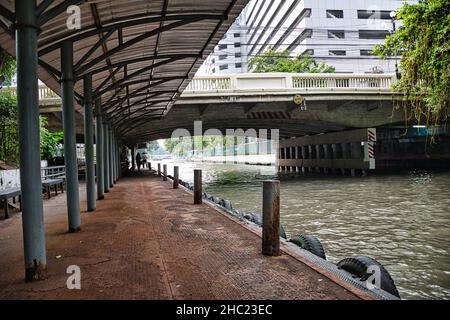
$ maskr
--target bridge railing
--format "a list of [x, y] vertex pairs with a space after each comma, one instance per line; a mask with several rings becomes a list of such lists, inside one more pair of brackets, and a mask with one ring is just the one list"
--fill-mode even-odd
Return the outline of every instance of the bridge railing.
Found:
[[[38, 89], [39, 100], [57, 99], [61, 98], [53, 91], [45, 85], [40, 85], [39, 84]], [[15, 95], [17, 94], [17, 87], [13, 86], [9, 87], [3, 87], [2, 90], [8, 91], [12, 94]]]
[[349, 91], [362, 89], [371, 91], [376, 90], [390, 90], [395, 80], [395, 75], [391, 74], [305, 74], [263, 73], [261, 74], [252, 73], [248, 74], [223, 75], [215, 76], [196, 76], [189, 84], [182, 94], [208, 93], [221, 92], [225, 93], [245, 91], [280, 91], [299, 90], [311, 91], [318, 90]]
[[[209, 76], [197, 76], [191, 80], [181, 96], [196, 94], [245, 92], [292, 91], [296, 92], [301, 91], [311, 92], [318, 91], [332, 91], [337, 92], [341, 91], [345, 92], [352, 91], [390, 91], [393, 83], [396, 81], [395, 74], [333, 74], [329, 73], [321, 74], [267, 73], [251, 73], [247, 74], [240, 74]], [[39, 100], [43, 101], [47, 100], [60, 99], [58, 95], [45, 85], [39, 85]], [[15, 95], [17, 92], [17, 87], [5, 87], [1, 90], [6, 90]]]

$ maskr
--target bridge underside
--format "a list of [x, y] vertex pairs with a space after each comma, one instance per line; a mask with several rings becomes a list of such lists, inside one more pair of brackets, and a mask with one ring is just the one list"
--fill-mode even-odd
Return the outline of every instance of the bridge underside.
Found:
[[[293, 102], [293, 97], [289, 96], [283, 100], [272, 102], [237, 102], [223, 103], [211, 101], [211, 103], [201, 103], [182, 98], [176, 103], [176, 107], [171, 110], [164, 119], [151, 121], [138, 124], [138, 128], [128, 128], [129, 132], [124, 131], [125, 135], [135, 136], [133, 130], [145, 132], [132, 142], [138, 143], [157, 139], [170, 138], [174, 130], [182, 128], [188, 130], [192, 136], [199, 131], [194, 132], [194, 121], [201, 121], [202, 130], [216, 129], [225, 134], [225, 129], [279, 129], [280, 138], [295, 137], [360, 128], [386, 126], [404, 123], [404, 112], [399, 106], [401, 102], [388, 96], [384, 99], [367, 97], [359, 101], [355, 97], [329, 96], [325, 98], [310, 99], [306, 98], [306, 104], [299, 106]], [[253, 99], [257, 101], [262, 99]]]

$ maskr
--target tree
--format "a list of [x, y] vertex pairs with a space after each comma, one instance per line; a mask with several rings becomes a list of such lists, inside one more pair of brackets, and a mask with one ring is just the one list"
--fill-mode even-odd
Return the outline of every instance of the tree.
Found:
[[14, 59], [14, 58], [1, 48], [0, 49], [0, 83], [7, 82], [11, 82], [12, 77], [15, 75], [16, 71], [16, 63]]
[[396, 20], [400, 21], [402, 25], [396, 32], [386, 38], [385, 43], [375, 47], [374, 52], [382, 58], [392, 57], [398, 53], [402, 54], [400, 61], [401, 77], [394, 87], [397, 91], [404, 94], [405, 106], [412, 111], [413, 117], [419, 122], [425, 121], [428, 126], [445, 122], [449, 119], [450, 107], [450, 0], [429, 0], [425, 2], [422, 1], [416, 4], [404, 4], [396, 14]]
[[0, 91], [0, 159], [9, 164], [17, 164], [19, 161], [19, 147], [18, 143], [19, 139], [19, 135], [17, 123], [17, 101], [16, 96], [7, 91]]
[[40, 115], [40, 145], [41, 159], [49, 161], [56, 156], [58, 144], [62, 141], [64, 136], [62, 132], [50, 132], [46, 127], [47, 123], [47, 119]]
[[157, 141], [155, 140], [156, 141], [152, 141], [148, 143], [148, 150], [150, 154], [154, 153], [155, 152], [159, 149], [159, 145]]
[[301, 54], [295, 57], [291, 57], [288, 50], [279, 51], [271, 49], [269, 49], [261, 55], [250, 58], [248, 67], [251, 72], [260, 73], [276, 72], [297, 73], [331, 73], [335, 71], [335, 67], [329, 66], [322, 62], [318, 63], [310, 56], [305, 54]]
[[[0, 93], [0, 160], [2, 160], [9, 164], [15, 165], [19, 164], [19, 135], [17, 123], [18, 119], [17, 108], [17, 97], [6, 90], [2, 90]], [[51, 132], [46, 128], [47, 120], [45, 117], [40, 116], [40, 148], [41, 158], [45, 160], [49, 160], [55, 156], [57, 151], [57, 146], [63, 138], [63, 132]]]

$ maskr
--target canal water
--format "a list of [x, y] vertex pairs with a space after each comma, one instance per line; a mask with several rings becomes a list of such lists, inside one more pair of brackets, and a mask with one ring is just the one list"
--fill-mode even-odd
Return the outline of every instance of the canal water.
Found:
[[[289, 237], [299, 233], [315, 235], [320, 239], [325, 249], [328, 260], [335, 263], [344, 258], [354, 255], [368, 255], [382, 263], [392, 276], [403, 299], [450, 299], [450, 172], [411, 171], [410, 172], [363, 177], [349, 177], [316, 175], [280, 176], [281, 184], [281, 221], [285, 228]], [[262, 196], [262, 181], [266, 179], [276, 177], [275, 167], [223, 164], [214, 164], [183, 162], [168, 162], [168, 174], [172, 174], [174, 165], [180, 165], [180, 179], [192, 182], [194, 168], [203, 169], [204, 190], [222, 198], [229, 199], [235, 208], [251, 212], [261, 212]]]

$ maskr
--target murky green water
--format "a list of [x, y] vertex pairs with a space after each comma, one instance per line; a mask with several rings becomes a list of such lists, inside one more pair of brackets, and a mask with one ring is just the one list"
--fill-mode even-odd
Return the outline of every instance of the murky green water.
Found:
[[[450, 173], [435, 173], [423, 171], [416, 171], [403, 174], [362, 177], [316, 176], [281, 177], [281, 219], [289, 237], [297, 233], [305, 233], [317, 236], [323, 244], [329, 260], [335, 263], [343, 258], [358, 254], [368, 255], [375, 258], [384, 265], [393, 277], [403, 299], [450, 299]], [[192, 182], [193, 168], [202, 168], [206, 191], [231, 201], [234, 207], [248, 211], [261, 212], [262, 194], [262, 180], [276, 176], [275, 168], [243, 165], [176, 163], [180, 166], [180, 178]], [[173, 163], [168, 163], [168, 174], [172, 172]]]

